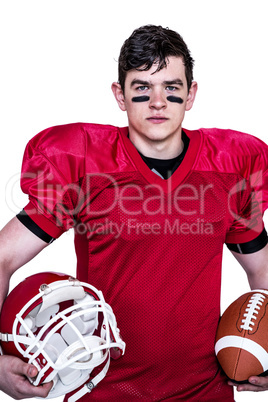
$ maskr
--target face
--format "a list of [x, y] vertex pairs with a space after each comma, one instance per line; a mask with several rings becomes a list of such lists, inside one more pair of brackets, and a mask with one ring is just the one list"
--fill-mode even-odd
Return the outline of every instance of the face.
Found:
[[188, 92], [185, 71], [182, 59], [178, 57], [169, 57], [167, 67], [155, 73], [157, 66], [153, 65], [149, 71], [140, 71], [132, 70], [127, 73], [126, 77], [124, 94], [118, 83], [113, 83], [112, 88], [120, 109], [127, 112], [129, 124], [129, 133], [130, 139], [139, 151], [148, 156], [156, 153], [163, 152], [169, 157], [174, 157], [169, 154], [178, 152], [181, 145], [181, 129], [185, 111], [190, 110], [193, 104], [197, 88], [195, 81]]

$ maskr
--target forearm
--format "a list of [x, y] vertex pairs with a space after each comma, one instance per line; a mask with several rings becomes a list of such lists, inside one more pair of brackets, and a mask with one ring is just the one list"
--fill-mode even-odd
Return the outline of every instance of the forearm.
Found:
[[265, 267], [256, 272], [250, 273], [248, 273], [248, 279], [250, 286], [250, 287], [252, 290], [257, 289], [264, 289], [268, 290], [268, 266], [266, 267]]
[[0, 264], [0, 310], [1, 312], [2, 305], [8, 293], [9, 287], [9, 283], [11, 275], [10, 271], [6, 268], [5, 263], [2, 262], [2, 264]]

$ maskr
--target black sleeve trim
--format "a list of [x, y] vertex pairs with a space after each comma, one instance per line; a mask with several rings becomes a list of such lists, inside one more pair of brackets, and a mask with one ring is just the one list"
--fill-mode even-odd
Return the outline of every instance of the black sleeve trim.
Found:
[[256, 252], [260, 250], [265, 247], [268, 242], [268, 238], [266, 230], [264, 228], [261, 234], [256, 238], [251, 241], [244, 243], [236, 244], [230, 243], [226, 243], [226, 246], [232, 251], [236, 252], [240, 254], [248, 254]]
[[52, 243], [55, 239], [48, 234], [35, 223], [23, 209], [16, 217], [18, 218], [20, 222], [39, 238], [47, 243]]

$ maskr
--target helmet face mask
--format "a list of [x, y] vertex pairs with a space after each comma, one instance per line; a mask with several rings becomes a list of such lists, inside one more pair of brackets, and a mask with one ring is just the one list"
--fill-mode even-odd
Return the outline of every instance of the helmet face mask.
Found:
[[[109, 367], [110, 355], [114, 358], [120, 357], [124, 352], [125, 344], [120, 337], [114, 314], [111, 308], [105, 301], [101, 292], [92, 286], [62, 274], [46, 272], [31, 276], [19, 284], [8, 296], [3, 306], [0, 321], [2, 348], [4, 353], [15, 355], [32, 364], [38, 368], [38, 374], [32, 383], [36, 385], [53, 380], [54, 384], [48, 397], [52, 398], [60, 396], [77, 389], [86, 383], [95, 367], [104, 365], [101, 374], [90, 380], [94, 387], [104, 377]], [[29, 288], [31, 294], [29, 299]]]

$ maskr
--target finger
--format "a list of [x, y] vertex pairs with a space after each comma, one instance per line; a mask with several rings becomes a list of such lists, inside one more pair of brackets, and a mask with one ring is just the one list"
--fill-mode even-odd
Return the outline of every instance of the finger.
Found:
[[32, 385], [25, 377], [24, 380], [18, 381], [16, 385], [16, 389], [15, 389], [20, 399], [23, 398], [30, 398], [35, 397], [46, 398], [48, 395], [53, 385], [52, 381], [48, 383], [37, 386]]
[[14, 363], [14, 370], [21, 376], [17, 380], [16, 388], [18, 393], [25, 398], [26, 397], [35, 397], [33, 396], [45, 398], [49, 393], [53, 385], [52, 381], [48, 383], [37, 386], [32, 385], [26, 377], [33, 378], [38, 374], [38, 369], [34, 365], [26, 363], [20, 360], [16, 360]]
[[228, 385], [235, 387], [238, 392], [247, 391], [255, 391], [256, 386], [246, 383], [248, 384], [240, 384], [230, 381], [228, 381]]
[[250, 377], [249, 382], [250, 383], [244, 384], [231, 384], [237, 387], [237, 390], [238, 392], [247, 391], [255, 392], [264, 391], [268, 389], [268, 385], [267, 376], [266, 378], [256, 377]]
[[[53, 386], [53, 381], [36, 386], [32, 385], [27, 379], [26, 382], [28, 390], [28, 392], [32, 393], [35, 396], [45, 398], [49, 393]], [[26, 375], [31, 378], [35, 378], [38, 373], [38, 372], [37, 368], [33, 365], [31, 365], [27, 364], [25, 368]]]
[[234, 382], [233, 383], [230, 379], [228, 382], [228, 385], [235, 387], [237, 387], [238, 384]]
[[51, 382], [40, 385], [41, 386], [34, 387], [35, 389], [36, 394], [34, 394], [38, 397], [46, 398], [48, 395], [53, 386], [53, 381], [51, 381]]
[[262, 388], [263, 389], [267, 390], [268, 388], [268, 377], [266, 376], [261, 377], [257, 376], [252, 376], [249, 378], [249, 382], [252, 384]]
[[240, 392], [250, 391], [253, 392], [263, 391], [264, 390], [260, 387], [249, 384], [244, 384], [242, 385], [238, 385], [237, 387], [237, 391]]
[[23, 367], [23, 374], [28, 377], [31, 378], [32, 378], [36, 377], [38, 373], [38, 370], [34, 365], [26, 364]]
[[26, 376], [31, 378], [35, 377], [38, 373], [38, 371], [36, 367], [34, 365], [26, 363], [19, 359], [13, 359], [11, 362], [11, 363], [14, 373]]

